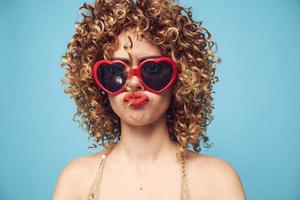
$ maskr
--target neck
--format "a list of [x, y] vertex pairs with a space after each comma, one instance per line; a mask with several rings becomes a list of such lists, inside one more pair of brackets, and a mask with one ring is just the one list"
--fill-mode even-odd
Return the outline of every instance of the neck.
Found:
[[131, 164], [133, 163], [138, 166], [147, 166], [155, 163], [163, 165], [167, 162], [174, 162], [176, 158], [175, 157], [177, 150], [177, 144], [170, 139], [167, 126], [165, 120], [161, 119], [162, 120], [158, 120], [152, 124], [149, 124], [145, 126], [132, 126], [121, 121], [121, 137], [120, 141], [114, 148], [111, 153], [111, 157], [119, 163], [124, 163]]

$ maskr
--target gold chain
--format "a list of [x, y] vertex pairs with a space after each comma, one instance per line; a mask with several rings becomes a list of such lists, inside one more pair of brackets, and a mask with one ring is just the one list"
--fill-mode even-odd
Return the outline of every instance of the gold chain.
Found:
[[[187, 182], [185, 170], [185, 164], [186, 164], [185, 160], [184, 149], [178, 144], [177, 143], [178, 149], [178, 150], [176, 154], [176, 158], [178, 159], [180, 166], [181, 187], [181, 195], [180, 200], [191, 200], [187, 185]], [[97, 178], [96, 183], [95, 194], [93, 194], [93, 199], [98, 200], [99, 200], [100, 191], [101, 187], [101, 183], [103, 172], [104, 164], [107, 157], [113, 148], [115, 144], [111, 145], [110, 145], [108, 149], [106, 149], [106, 150], [102, 156], [100, 165], [101, 169], [100, 168], [100, 173]]]

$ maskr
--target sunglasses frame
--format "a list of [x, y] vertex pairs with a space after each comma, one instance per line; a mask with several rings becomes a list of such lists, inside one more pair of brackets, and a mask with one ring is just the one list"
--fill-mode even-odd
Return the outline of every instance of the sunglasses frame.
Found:
[[[160, 58], [155, 58], [147, 59], [143, 61], [139, 64], [137, 68], [132, 69], [134, 68], [129, 67], [126, 63], [120, 60], [111, 60], [113, 61], [102, 59], [96, 62], [93, 67], [93, 77], [97, 85], [103, 90], [108, 93], [112, 95], [116, 95], [124, 91], [125, 91], [125, 87], [127, 82], [133, 75], [137, 76], [140, 82], [146, 90], [158, 94], [160, 94], [167, 90], [174, 82], [176, 79], [178, 72], [178, 70], [175, 63], [172, 58], [168, 57], [158, 57]], [[140, 72], [144, 64], [151, 61], [152, 62], [158, 63], [164, 61], [166, 61], [170, 63], [173, 69], [173, 75], [171, 79], [167, 85], [165, 87], [158, 91], [154, 90], [145, 84], [143, 80], [142, 79]], [[97, 72], [101, 64], [113, 64], [116, 63], [120, 63], [124, 65], [125, 66], [125, 70], [127, 73], [127, 78], [124, 85], [118, 90], [114, 92], [112, 92], [106, 89], [101, 83], [98, 79]]]

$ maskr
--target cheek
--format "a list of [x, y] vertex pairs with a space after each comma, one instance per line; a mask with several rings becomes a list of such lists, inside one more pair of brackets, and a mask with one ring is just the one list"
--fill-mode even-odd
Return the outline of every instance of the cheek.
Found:
[[117, 96], [112, 96], [108, 95], [108, 96], [110, 103], [111, 106], [114, 112], [118, 115], [121, 104], [120, 106], [118, 102], [119, 102], [119, 101]]
[[153, 108], [152, 108], [154, 112], [161, 115], [166, 112], [170, 104], [171, 96], [170, 94], [166, 94], [168, 95], [161, 96], [156, 99], [155, 99], [154, 103]]

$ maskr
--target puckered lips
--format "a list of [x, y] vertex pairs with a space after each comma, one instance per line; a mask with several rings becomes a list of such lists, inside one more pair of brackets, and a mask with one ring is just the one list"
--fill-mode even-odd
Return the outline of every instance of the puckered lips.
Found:
[[137, 107], [142, 106], [149, 102], [149, 97], [145, 94], [141, 92], [131, 92], [127, 94], [126, 94], [123, 99], [123, 101], [130, 104], [130, 106], [132, 106]]

